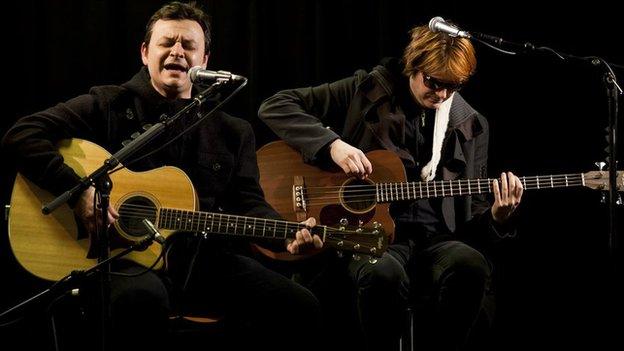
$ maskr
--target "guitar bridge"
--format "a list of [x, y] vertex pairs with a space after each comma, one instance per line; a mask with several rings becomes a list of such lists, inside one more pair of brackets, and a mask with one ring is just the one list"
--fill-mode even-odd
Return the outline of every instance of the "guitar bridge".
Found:
[[294, 176], [292, 195], [293, 199], [293, 209], [296, 215], [297, 221], [304, 221], [307, 217], [307, 213], [305, 187], [304, 176]]

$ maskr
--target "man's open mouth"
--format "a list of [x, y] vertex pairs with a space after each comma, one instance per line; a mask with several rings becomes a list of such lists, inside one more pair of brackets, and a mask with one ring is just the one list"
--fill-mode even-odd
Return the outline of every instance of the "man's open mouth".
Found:
[[164, 65], [164, 69], [169, 70], [177, 71], [186, 73], [188, 70], [189, 69], [185, 66], [180, 64], [174, 63], [169, 63]]

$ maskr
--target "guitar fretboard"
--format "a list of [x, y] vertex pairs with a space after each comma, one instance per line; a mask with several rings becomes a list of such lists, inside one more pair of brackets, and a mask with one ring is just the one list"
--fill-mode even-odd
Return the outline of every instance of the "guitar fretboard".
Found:
[[[294, 238], [297, 231], [305, 227], [305, 225], [299, 223], [280, 220], [275, 220], [207, 212], [192, 211], [167, 208], [161, 208], [159, 212], [157, 226], [162, 229], [179, 230], [193, 232], [200, 232], [247, 237], [251, 237], [275, 239], [279, 239]], [[325, 237], [327, 227], [318, 225], [311, 229], [311, 232], [318, 234], [321, 238]]]
[[[375, 184], [375, 194], [377, 202], [387, 202], [428, 198], [490, 193], [493, 192], [492, 187], [492, 181], [495, 179], [458, 179], [456, 180], [445, 180], [425, 182], [413, 182], [379, 183]], [[519, 177], [525, 190], [568, 187], [585, 186], [584, 174], [563, 174], [556, 175]]]

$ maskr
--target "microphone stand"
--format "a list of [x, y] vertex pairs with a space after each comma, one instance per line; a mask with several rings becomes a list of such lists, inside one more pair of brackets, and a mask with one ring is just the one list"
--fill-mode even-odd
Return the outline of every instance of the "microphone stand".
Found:
[[[96, 196], [100, 199], [101, 218], [105, 221], [108, 217], [109, 199], [113, 185], [108, 175], [115, 167], [133, 155], [164, 132], [168, 127], [192, 109], [202, 104], [221, 86], [226, 84], [227, 80], [218, 80], [200, 93], [187, 105], [171, 117], [164, 115], [160, 118], [160, 122], [155, 124], [145, 131], [106, 160], [103, 165], [90, 174], [82, 178], [77, 185], [65, 192], [48, 203], [42, 206], [42, 213], [49, 214], [75, 196], [80, 194], [92, 185], [95, 187]], [[101, 322], [101, 348], [105, 351], [109, 350], [108, 339], [110, 314], [108, 301], [110, 285], [110, 262], [120, 256], [119, 254], [109, 259], [109, 241], [107, 225], [100, 225], [95, 237], [100, 273], [100, 284]], [[202, 120], [210, 115], [218, 109], [216, 107], [208, 113], [202, 116]], [[232, 93], [229, 98], [246, 84], [246, 79], [241, 87]], [[137, 246], [131, 246], [127, 252], [131, 251]], [[217, 106], [221, 106], [225, 101]]]
[[617, 253], [619, 246], [617, 233], [616, 212], [616, 206], [623, 204], [618, 193], [617, 176], [617, 154], [618, 116], [618, 97], [623, 94], [622, 88], [618, 83], [611, 66], [620, 68], [624, 68], [624, 66], [620, 65], [612, 64], [599, 57], [593, 56], [582, 57], [558, 52], [548, 47], [538, 47], [528, 42], [523, 44], [507, 41], [499, 37], [476, 32], [470, 32], [470, 38], [474, 39], [494, 49], [505, 53], [514, 55], [516, 52], [503, 50], [493, 45], [505, 46], [514, 49], [520, 49], [523, 53], [535, 51], [540, 52], [544, 52], [555, 55], [560, 59], [565, 61], [568, 60], [588, 63], [593, 66], [601, 68], [603, 79], [605, 85], [608, 103], [608, 113], [607, 142], [608, 142], [606, 159], [608, 167], [608, 177], [609, 181], [608, 196], [609, 229], [608, 246], [609, 254], [613, 264], [614, 272], [617, 276], [618, 270]]
[[[76, 286], [81, 286], [83, 281], [99, 270], [102, 277], [102, 271], [106, 272], [110, 272], [110, 263], [115, 260], [126, 255], [131, 252], [138, 249], [143, 249], [149, 246], [154, 240], [162, 244], [164, 243], [162, 236], [157, 232], [147, 229], [151, 234], [139, 242], [131, 245], [123, 250], [110, 257], [98, 262], [97, 264], [86, 270], [79, 270], [73, 271], [68, 275], [56, 282], [49, 288], [23, 301], [0, 314], [0, 319], [5, 316], [21, 308], [44, 298], [50, 294], [53, 298], [51, 304], [54, 304], [59, 298], [63, 297], [68, 293], [73, 296], [79, 295], [79, 289], [73, 288]], [[58, 346], [56, 336], [56, 332], [54, 329], [53, 333], [56, 348], [58, 351]], [[107, 344], [103, 343], [102, 346], [108, 346]], [[101, 279], [100, 284], [104, 281]], [[51, 316], [52, 320], [55, 317]]]

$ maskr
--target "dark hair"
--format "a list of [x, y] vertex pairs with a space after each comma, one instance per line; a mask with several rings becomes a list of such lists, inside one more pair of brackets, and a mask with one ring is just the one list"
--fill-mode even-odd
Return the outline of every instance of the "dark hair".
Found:
[[207, 55], [210, 51], [211, 35], [209, 17], [194, 1], [187, 4], [176, 1], [174, 1], [162, 7], [152, 15], [146, 26], [146, 32], [144, 40], [145, 44], [148, 45], [150, 41], [154, 23], [160, 20], [192, 20], [197, 22], [203, 30], [205, 43], [205, 52]]

